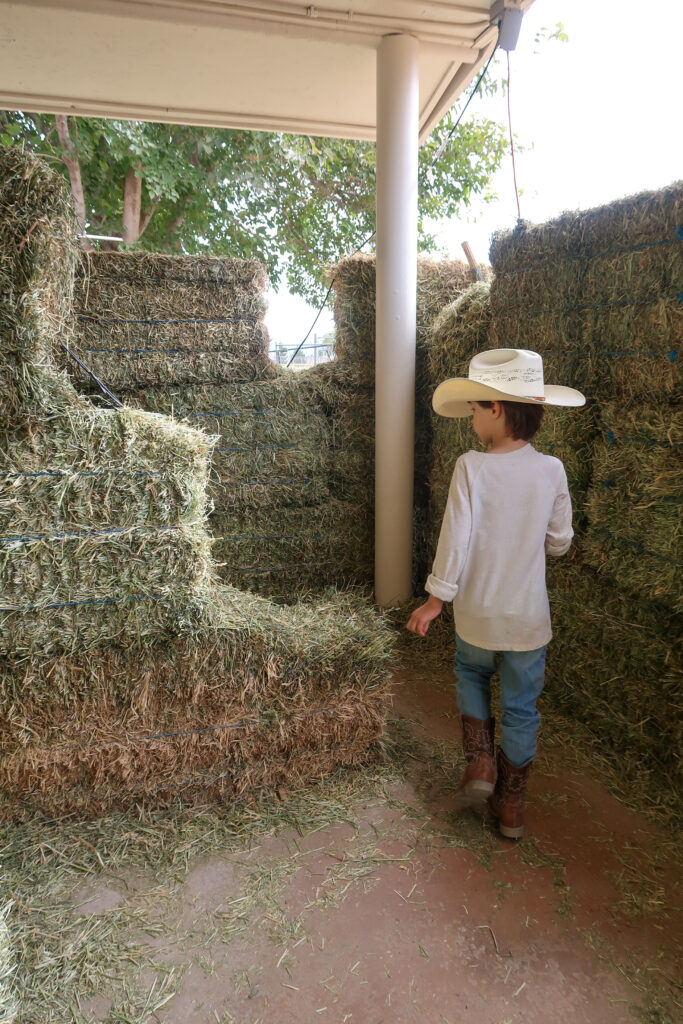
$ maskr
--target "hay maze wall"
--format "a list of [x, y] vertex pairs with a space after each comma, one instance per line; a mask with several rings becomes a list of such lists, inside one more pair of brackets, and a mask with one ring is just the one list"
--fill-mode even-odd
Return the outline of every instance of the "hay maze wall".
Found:
[[[391, 641], [386, 623], [358, 596], [340, 595], [286, 608], [219, 581], [206, 525], [212, 437], [184, 422], [136, 408], [102, 409], [76, 391], [64, 366], [63, 344], [73, 346], [76, 323], [91, 347], [140, 348], [128, 332], [143, 310], [128, 311], [125, 325], [110, 322], [107, 346], [93, 338], [93, 319], [75, 321], [84, 300], [73, 301], [74, 277], [80, 260], [66, 185], [41, 162], [15, 149], [0, 148], [0, 718], [0, 819], [37, 813], [90, 815], [141, 802], [167, 804], [177, 800], [232, 800], [266, 786], [297, 784], [371, 757], [383, 722]], [[232, 341], [238, 335], [245, 362], [237, 371], [231, 349], [223, 361], [242, 377], [263, 362], [257, 267], [247, 265], [240, 320], [205, 316]], [[123, 317], [112, 296], [101, 300], [100, 325]], [[102, 374], [115, 376], [110, 352], [92, 353]], [[170, 320], [167, 293], [157, 287], [157, 318]], [[157, 353], [172, 387], [175, 353]], [[203, 354], [193, 350], [192, 374], [203, 374]], [[207, 262], [196, 271], [205, 275], [218, 265]]]
[[[683, 191], [679, 183], [659, 192], [648, 193], [538, 226], [524, 225], [494, 238], [491, 253], [494, 276], [489, 292], [480, 284], [440, 314], [429, 341], [430, 392], [446, 375], [466, 375], [468, 361], [476, 350], [487, 347], [526, 347], [543, 353], [545, 380], [573, 385], [587, 394], [587, 406], [580, 411], [548, 410], [536, 447], [564, 461], [574, 505], [575, 539], [570, 555], [549, 563], [549, 589], [554, 625], [545, 698], [581, 719], [594, 732], [597, 744], [633, 761], [665, 783], [663, 802], [680, 790], [681, 703], [681, 454], [683, 435], [679, 372], [683, 318]], [[466, 424], [443, 421], [434, 425], [436, 442], [432, 454], [432, 537], [438, 536], [438, 522], [456, 455], [473, 443]]]
[[[369, 589], [373, 581], [375, 258], [346, 259], [334, 271], [337, 361], [305, 371], [287, 371], [268, 360], [268, 338], [263, 324], [265, 275], [260, 264], [234, 260], [127, 253], [90, 255], [82, 260], [77, 277], [75, 352], [123, 401], [135, 407], [172, 416], [219, 438], [213, 452], [209, 488], [212, 504], [209, 527], [214, 537], [213, 554], [223, 581], [285, 601], [335, 585], [359, 585]], [[418, 285], [418, 337], [420, 366], [427, 330], [438, 310], [466, 286], [470, 275], [463, 263], [420, 261]], [[416, 575], [421, 576], [425, 565], [424, 537], [427, 501], [426, 459], [420, 457], [416, 477]], [[76, 385], [95, 399], [98, 386], [76, 365]], [[429, 417], [417, 423], [420, 451], [428, 451]]]

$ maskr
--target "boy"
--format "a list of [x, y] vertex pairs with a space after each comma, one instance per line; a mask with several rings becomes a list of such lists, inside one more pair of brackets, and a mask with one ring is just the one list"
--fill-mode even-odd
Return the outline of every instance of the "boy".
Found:
[[[458, 707], [461, 713], [466, 770], [457, 792], [458, 808], [488, 800], [504, 837], [522, 838], [524, 797], [530, 766], [536, 754], [536, 737], [540, 720], [535, 703], [543, 688], [546, 647], [552, 635], [545, 579], [545, 555], [560, 556], [568, 550], [572, 541], [571, 505], [564, 468], [559, 459], [540, 454], [529, 443], [540, 426], [545, 405], [584, 406], [585, 396], [571, 388], [543, 384], [542, 358], [527, 350], [501, 349], [481, 353], [471, 360], [468, 379], [449, 379], [437, 387], [432, 404], [438, 414], [453, 417], [472, 416], [472, 427], [488, 452], [469, 451], [457, 459], [432, 571], [426, 583], [429, 599], [411, 615], [406, 628], [423, 637], [446, 601], [453, 601], [456, 632], [456, 668]], [[494, 761], [494, 721], [490, 709], [490, 681], [500, 657], [502, 738]]]

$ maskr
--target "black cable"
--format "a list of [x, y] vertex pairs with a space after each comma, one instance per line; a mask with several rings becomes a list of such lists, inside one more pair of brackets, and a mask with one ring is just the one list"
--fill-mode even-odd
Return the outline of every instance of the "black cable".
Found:
[[[324, 299], [312, 324], [306, 335], [293, 354], [287, 364], [288, 368], [303, 346], [313, 330], [328, 300], [336, 279], [336, 274], [331, 282]], [[357, 253], [359, 253], [364, 246], [376, 236], [376, 229], [358, 245], [346, 258], [350, 258]]]
[[437, 150], [427, 170], [431, 169], [444, 152], [449, 142], [460, 123], [471, 101], [478, 91], [480, 86], [497, 51], [497, 42], [487, 62], [466, 102], [455, 123], [442, 143]]
[[124, 408], [123, 404], [106, 386], [83, 362], [64, 342], [60, 341], [61, 347], [66, 351], [68, 356], [74, 360], [95, 382], [106, 396], [114, 403], [115, 407]]
[[[441, 156], [461, 121], [471, 101], [478, 91], [496, 52], [498, 43], [494, 48], [487, 62], [455, 123], [435, 154], [427, 169], [430, 170]], [[313, 330], [325, 307], [337, 276], [334, 276], [331, 282], [324, 299], [308, 332], [287, 363], [287, 367], [291, 366], [294, 359], [301, 349]], [[370, 241], [376, 236], [376, 229], [355, 249], [346, 258], [350, 258], [357, 253]]]

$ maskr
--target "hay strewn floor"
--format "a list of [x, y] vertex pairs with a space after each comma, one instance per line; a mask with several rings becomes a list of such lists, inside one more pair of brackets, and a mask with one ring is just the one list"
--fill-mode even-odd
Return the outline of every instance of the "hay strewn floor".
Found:
[[486, 818], [470, 812], [455, 818], [448, 803], [460, 771], [457, 713], [448, 676], [411, 668], [395, 676], [394, 712], [382, 765], [343, 774], [305, 791], [264, 795], [258, 804], [224, 809], [200, 807], [112, 815], [86, 824], [63, 820], [0, 829], [0, 856], [15, 903], [10, 918], [21, 1000], [18, 1024], [84, 1022], [284, 1024], [318, 1019], [337, 1022], [458, 1021], [466, 1005], [472, 1021], [546, 1022], [550, 1020], [673, 1022], [682, 1005], [675, 969], [681, 917], [676, 912], [675, 844], [670, 832], [620, 803], [606, 790], [612, 779], [583, 755], [576, 726], [568, 746], [567, 723], [546, 716], [542, 750], [530, 789], [529, 838], [517, 846], [501, 841]]

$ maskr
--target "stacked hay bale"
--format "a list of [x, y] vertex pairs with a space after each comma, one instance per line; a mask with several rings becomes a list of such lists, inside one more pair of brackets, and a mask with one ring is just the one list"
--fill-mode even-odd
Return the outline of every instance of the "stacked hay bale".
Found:
[[[264, 291], [268, 281], [265, 268], [259, 261], [199, 256], [188, 258], [141, 252], [111, 253], [86, 253], [79, 265], [75, 291], [77, 346], [89, 368], [115, 391], [126, 393], [162, 383], [186, 385], [259, 379], [270, 372], [267, 331], [263, 321], [266, 309]], [[92, 390], [92, 380], [76, 365], [74, 374], [84, 387]]]
[[[335, 463], [331, 483], [337, 494], [354, 494], [365, 509], [366, 543], [371, 550], [374, 512], [374, 398], [375, 364], [375, 256], [354, 256], [342, 261], [334, 269], [336, 344], [339, 374], [343, 375], [347, 401], [338, 418], [336, 428]], [[429, 389], [429, 372], [427, 368], [427, 341], [432, 324], [439, 311], [470, 286], [470, 272], [467, 264], [457, 261], [435, 262], [421, 258], [418, 262], [417, 282], [416, 443], [414, 493], [414, 582], [417, 587], [423, 579], [428, 557], [429, 459], [432, 426], [429, 408], [423, 397]]]
[[205, 525], [208, 460], [215, 439], [173, 419], [136, 409], [98, 410], [76, 393], [53, 357], [56, 340], [70, 340], [76, 231], [63, 184], [41, 162], [13, 149], [0, 149], [0, 378], [4, 399], [0, 417], [0, 751], [0, 819], [32, 811], [93, 813], [145, 799], [161, 804], [176, 799], [233, 798], [261, 785], [276, 785], [321, 775], [366, 757], [381, 728], [389, 644], [385, 624], [357, 598], [337, 595], [316, 606], [282, 607], [217, 582]]
[[[348, 373], [323, 367], [296, 373], [277, 368], [268, 358], [268, 337], [263, 323], [265, 272], [256, 262], [200, 257], [173, 257], [135, 253], [89, 255], [81, 262], [77, 290], [77, 353], [93, 372], [135, 407], [168, 415], [219, 437], [213, 452], [209, 489], [211, 504], [209, 527], [215, 539], [213, 554], [223, 581], [287, 602], [336, 584], [372, 585], [372, 545], [364, 526], [368, 471], [355, 439], [360, 424], [351, 422]], [[79, 388], [92, 392], [95, 385], [86, 372], [77, 369]]]
[[681, 413], [676, 403], [681, 334], [683, 281], [683, 191], [679, 183], [663, 190], [626, 199], [596, 210], [570, 214], [538, 227], [521, 224], [515, 231], [494, 238], [491, 253], [493, 265], [491, 347], [526, 347], [543, 353], [547, 380], [574, 385], [587, 394], [587, 409], [548, 417], [555, 429], [549, 449], [565, 461], [577, 512], [578, 529], [573, 554], [550, 568], [555, 639], [550, 649], [548, 698], [582, 717], [606, 744], [671, 782], [679, 771], [680, 721], [671, 713], [680, 693], [680, 567]]

